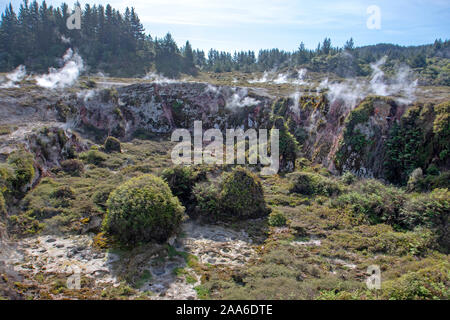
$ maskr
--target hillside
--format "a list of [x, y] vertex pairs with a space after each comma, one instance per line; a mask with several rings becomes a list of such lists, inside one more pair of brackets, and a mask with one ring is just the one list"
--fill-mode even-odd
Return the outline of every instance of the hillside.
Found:
[[[1, 235], [2, 265], [1, 295], [6, 298], [59, 299], [63, 298], [100, 299], [200, 299], [204, 298], [273, 299], [448, 299], [448, 214], [448, 164], [448, 87], [422, 87], [405, 83], [398, 90], [393, 83], [384, 95], [376, 95], [372, 87], [360, 88], [360, 95], [348, 95], [356, 88], [345, 80], [324, 82], [320, 74], [273, 75], [273, 80], [260, 81], [260, 74], [231, 74], [220, 77], [215, 73], [202, 73], [197, 77], [179, 81], [164, 79], [79, 78], [73, 85], [63, 88], [41, 88], [34, 79], [17, 81], [14, 87], [0, 89], [1, 125], [2, 190], [5, 201]], [[270, 128], [276, 118], [283, 119], [287, 136], [295, 140], [299, 150], [281, 149], [280, 173], [274, 176], [260, 176], [260, 166], [245, 165], [261, 182], [264, 200], [271, 214], [243, 219], [215, 215], [207, 210], [214, 202], [203, 202], [221, 183], [232, 170], [230, 166], [199, 166], [171, 171], [170, 153], [175, 144], [169, 140], [174, 128], [193, 128], [193, 120], [203, 120], [203, 128]], [[146, 244], [124, 245], [106, 232], [102, 223], [106, 215], [110, 194], [118, 185], [148, 173], [164, 177], [183, 204], [185, 212], [180, 231], [166, 242], [152, 241]], [[368, 265], [380, 265], [383, 276], [382, 290], [370, 291], [365, 286]], [[76, 273], [81, 273], [81, 290], [68, 287], [65, 279]], [[109, 135], [121, 139], [119, 152], [110, 149], [104, 142]], [[169, 182], [181, 178], [187, 190]]]

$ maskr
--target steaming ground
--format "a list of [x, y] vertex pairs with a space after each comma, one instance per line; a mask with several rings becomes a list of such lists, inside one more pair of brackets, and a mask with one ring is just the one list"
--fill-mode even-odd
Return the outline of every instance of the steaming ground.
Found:
[[392, 96], [396, 98], [398, 102], [406, 104], [416, 101], [416, 97], [418, 82], [410, 68], [406, 66], [400, 66], [393, 77], [387, 78], [385, 74], [382, 70], [383, 65], [386, 63], [387, 57], [384, 57], [371, 65], [372, 72], [368, 79], [358, 78], [349, 78], [338, 81], [325, 78], [317, 85], [312, 79], [308, 79], [308, 73], [306, 69], [299, 69], [291, 75], [287, 72], [283, 73], [277, 73], [276, 71], [264, 72], [262, 77], [247, 81], [251, 84], [267, 84], [278, 85], [287, 84], [297, 88], [289, 95], [297, 101], [293, 111], [298, 113], [298, 100], [304, 92], [320, 94], [320, 92], [325, 91], [330, 102], [334, 103], [338, 101], [343, 101], [346, 107], [350, 109], [354, 108], [359, 102], [369, 95], [388, 96]]
[[62, 61], [65, 64], [60, 69], [50, 68], [48, 74], [37, 76], [35, 78], [37, 85], [49, 89], [59, 89], [74, 85], [78, 79], [81, 73], [84, 69], [84, 64], [82, 58], [78, 54], [73, 52], [73, 50], [69, 48], [63, 56]]
[[[418, 90], [418, 82], [411, 69], [406, 66], [399, 67], [394, 75], [388, 78], [381, 69], [386, 62], [386, 56], [371, 65], [372, 73], [368, 78], [350, 78], [338, 80], [331, 80], [327, 77], [319, 79], [311, 77], [307, 69], [299, 69], [292, 72], [278, 72], [277, 70], [267, 71], [259, 78], [248, 79], [243, 82], [233, 78], [228, 85], [233, 93], [226, 102], [227, 109], [238, 109], [243, 107], [255, 105], [259, 102], [250, 96], [245, 84], [255, 85], [257, 87], [271, 87], [278, 88], [288, 86], [290, 92], [288, 96], [294, 98], [294, 106], [292, 111], [299, 115], [298, 100], [304, 94], [318, 94], [325, 91], [330, 103], [341, 102], [350, 110], [357, 106], [359, 102], [369, 95], [391, 96], [401, 103], [407, 104], [415, 101]], [[6, 89], [13, 88], [20, 88], [24, 80], [35, 82], [37, 86], [50, 90], [65, 89], [76, 85], [85, 68], [83, 60], [73, 49], [68, 49], [60, 61], [61, 67], [57, 69], [51, 67], [47, 74], [35, 75], [28, 75], [24, 66], [19, 66], [12, 72], [0, 78], [0, 88]], [[160, 84], [165, 84], [185, 82], [205, 82], [195, 78], [186, 78], [179, 80], [168, 78], [156, 73], [152, 72], [140, 79], [111, 79], [102, 74], [95, 75], [90, 78], [95, 80], [99, 88], [106, 87], [117, 87], [140, 82], [148, 82]], [[85, 90], [77, 94], [86, 101], [95, 94], [95, 90]], [[223, 86], [208, 84], [208, 91], [217, 92]], [[239, 88], [235, 85], [239, 83]]]

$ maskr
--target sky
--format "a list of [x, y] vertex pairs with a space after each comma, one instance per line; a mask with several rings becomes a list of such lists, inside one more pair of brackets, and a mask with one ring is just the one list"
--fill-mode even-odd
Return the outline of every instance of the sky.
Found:
[[[436, 38], [450, 39], [450, 0], [372, 0], [368, 1], [342, 0], [324, 0], [320, 1], [302, 0], [144, 0], [122, 1], [118, 0], [102, 1], [97, 0], [87, 1], [80, 0], [81, 8], [86, 4], [109, 4], [122, 12], [128, 6], [135, 8], [147, 33], [161, 38], [169, 31], [180, 46], [189, 40], [194, 48], [199, 48], [206, 51], [212, 48], [225, 51], [254, 50], [276, 48], [291, 51], [297, 49], [301, 41], [308, 48], [313, 49], [326, 37], [330, 37], [333, 46], [342, 46], [351, 36], [357, 46], [381, 43], [392, 43], [402, 45], [416, 45], [433, 43]], [[16, 12], [22, 0], [0, 0], [0, 8], [2, 12], [11, 1]], [[64, 1], [59, 0], [47, 0], [47, 4], [58, 6]], [[374, 15], [377, 11], [367, 11], [370, 6], [376, 6], [379, 10], [379, 19]], [[75, 1], [70, 0], [65, 2], [72, 6]]]

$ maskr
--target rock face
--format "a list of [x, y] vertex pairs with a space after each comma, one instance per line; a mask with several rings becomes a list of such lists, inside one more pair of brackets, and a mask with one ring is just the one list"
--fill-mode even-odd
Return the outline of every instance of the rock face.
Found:
[[[17, 90], [7, 95], [0, 95], [0, 101], [5, 107], [1, 110], [5, 117], [0, 122], [16, 123], [21, 119], [36, 126], [42, 121], [52, 127], [65, 126], [93, 138], [102, 143], [107, 136], [113, 136], [123, 140], [155, 134], [170, 134], [175, 128], [184, 128], [192, 130], [194, 121], [199, 120], [203, 121], [203, 129], [217, 128], [223, 131], [232, 128], [264, 128], [271, 129], [271, 115], [281, 116], [285, 119], [290, 131], [296, 138], [301, 146], [301, 151], [304, 156], [336, 173], [350, 171], [360, 176], [369, 177], [382, 177], [386, 150], [386, 144], [393, 126], [401, 121], [403, 114], [412, 107], [392, 98], [380, 97], [367, 97], [354, 106], [338, 97], [330, 101], [325, 93], [304, 93], [288, 98], [283, 98], [282, 109], [272, 110], [279, 100], [266, 94], [264, 90], [238, 87], [216, 86], [204, 83], [186, 82], [173, 82], [171, 83], [141, 83], [115, 88], [84, 90], [77, 92], [50, 92], [40, 93], [32, 88], [28, 96], [25, 90]], [[33, 136], [34, 142], [30, 142], [34, 152], [39, 155], [39, 166], [46, 167], [59, 164], [58, 153], [67, 154], [73, 148], [82, 148], [66, 129], [67, 147], [57, 147], [58, 141], [48, 141], [48, 138]], [[9, 140], [14, 141], [20, 140], [32, 130], [23, 124]], [[49, 153], [47, 158], [44, 150], [35, 143], [39, 141], [49, 142], [57, 148], [46, 149]], [[0, 153], [7, 153], [3, 142]]]
[[87, 145], [74, 133], [70, 130], [65, 130], [60, 127], [45, 127], [36, 132], [33, 132], [25, 138], [27, 143], [26, 149], [33, 153], [35, 156], [35, 162], [39, 169], [45, 174], [50, 169], [56, 166], [60, 166], [60, 162], [63, 160], [69, 159], [74, 157], [75, 153], [81, 152], [87, 149]]
[[340, 172], [349, 171], [354, 173], [359, 176], [371, 178], [383, 176], [385, 156], [386, 152], [386, 142], [390, 134], [390, 130], [395, 123], [399, 121], [405, 110], [405, 106], [399, 105], [392, 99], [379, 97], [368, 97], [351, 112], [344, 122], [344, 129], [336, 152], [333, 158], [337, 168]]
[[321, 164], [336, 174], [350, 171], [360, 177], [385, 179], [394, 183], [406, 183], [409, 175], [416, 168], [427, 169], [431, 164], [442, 170], [448, 170], [450, 158], [448, 148], [447, 117], [448, 103], [436, 104], [416, 102], [410, 105], [392, 97], [368, 96], [354, 106], [351, 106], [343, 100], [335, 99], [330, 102], [325, 94], [312, 94], [294, 98], [281, 98], [274, 103], [274, 115], [284, 117], [287, 121], [290, 132], [294, 135], [301, 146], [301, 154], [316, 164]]
[[159, 84], [153, 83], [151, 84], [136, 84], [116, 89], [107, 89], [100, 91], [88, 93], [80, 96], [76, 103], [77, 110], [69, 119], [78, 127], [86, 131], [95, 130], [100, 134], [114, 136], [127, 139], [140, 132], [163, 133], [169, 133], [176, 128], [193, 129], [193, 123], [197, 120], [202, 120], [204, 129], [213, 128], [223, 129], [236, 127], [253, 128], [260, 126], [266, 120], [270, 110], [271, 99], [267, 96], [257, 95], [243, 88], [217, 87], [202, 83], [173, 83]]
[[72, 158], [76, 152], [81, 152], [87, 149], [87, 144], [82, 141], [79, 136], [69, 129], [65, 129], [62, 123], [48, 123], [49, 127], [43, 123], [38, 122], [19, 126], [10, 134], [0, 137], [0, 157], [5, 159], [12, 153], [18, 150], [24, 150], [32, 155], [35, 175], [27, 189], [31, 188], [42, 176], [46, 176], [49, 170], [60, 165], [61, 161]]

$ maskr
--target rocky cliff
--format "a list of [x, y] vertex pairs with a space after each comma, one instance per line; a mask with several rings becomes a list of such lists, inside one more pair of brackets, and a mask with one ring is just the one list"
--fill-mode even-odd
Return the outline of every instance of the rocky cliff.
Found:
[[[408, 173], [416, 166], [426, 170], [431, 164], [448, 168], [448, 154], [444, 145], [438, 142], [432, 127], [435, 120], [439, 117], [438, 104], [408, 103], [394, 98], [370, 96], [350, 106], [344, 99], [334, 98], [330, 101], [326, 92], [320, 93], [303, 92], [291, 97], [272, 97], [262, 89], [210, 85], [205, 83], [187, 82], [168, 83], [142, 83], [114, 88], [64, 91], [58, 94], [50, 91], [44, 93], [32, 88], [30, 94], [25, 94], [24, 88], [13, 95], [3, 95], [0, 102], [4, 105], [2, 122], [16, 123], [22, 119], [28, 121], [28, 125], [43, 122], [62, 129], [66, 137], [61, 141], [51, 141], [52, 146], [61, 146], [51, 150], [48, 156], [39, 144], [45, 141], [21, 127], [9, 136], [9, 143], [2, 143], [3, 151], [16, 137], [27, 135], [31, 151], [37, 155], [39, 166], [48, 167], [58, 164], [57, 153], [63, 155], [75, 148], [82, 148], [67, 128], [71, 128], [100, 142], [108, 136], [114, 136], [125, 140], [155, 134], [169, 134], [176, 128], [193, 129], [194, 120], [203, 120], [203, 129], [216, 128], [223, 130], [230, 128], [270, 128], [272, 114], [284, 117], [291, 132], [300, 144], [302, 155], [336, 173], [350, 171], [360, 176], [383, 178], [404, 182], [405, 177], [392, 178], [389, 173], [395, 165]], [[426, 151], [426, 159], [416, 160], [417, 156], [405, 149], [411, 148], [405, 140], [397, 148], [399, 153], [407, 152], [411, 159], [407, 160], [392, 159], [389, 154], [395, 143], [396, 131], [409, 125], [406, 116], [411, 108], [418, 108], [425, 114], [427, 109], [431, 115], [422, 117], [416, 124], [425, 129], [413, 135], [419, 143], [430, 145]], [[394, 161], [409, 162], [402, 166]], [[445, 128], [448, 119], [440, 126]], [[51, 135], [61, 135], [56, 131]]]

